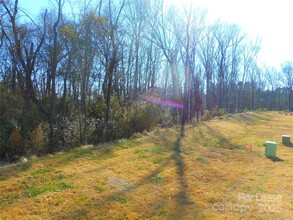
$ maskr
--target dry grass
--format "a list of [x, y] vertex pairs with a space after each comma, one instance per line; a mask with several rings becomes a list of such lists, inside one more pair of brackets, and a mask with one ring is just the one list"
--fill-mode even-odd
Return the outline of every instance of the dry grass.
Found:
[[[293, 148], [284, 146], [280, 143], [282, 134], [293, 134], [293, 116], [277, 113], [249, 113], [230, 116], [208, 122], [185, 126], [185, 128], [159, 129], [152, 133], [138, 139], [126, 140], [86, 149], [79, 149], [70, 152], [51, 155], [28, 162], [0, 167], [0, 219], [291, 219], [293, 215]], [[264, 150], [263, 143], [268, 140], [279, 142], [277, 152], [278, 160], [274, 161], [264, 156]], [[252, 149], [244, 147], [251, 144]]]

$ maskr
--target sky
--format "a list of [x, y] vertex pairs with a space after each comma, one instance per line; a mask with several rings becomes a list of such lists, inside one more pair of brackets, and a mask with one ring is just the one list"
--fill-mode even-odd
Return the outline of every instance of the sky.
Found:
[[258, 57], [260, 65], [265, 64], [269, 66], [273, 66], [279, 69], [281, 63], [289, 60], [293, 60], [293, 28], [292, 24], [293, 18], [293, 0], [168, 0], [179, 7], [184, 2], [193, 2], [195, 5], [208, 10], [208, 20], [215, 20], [219, 18], [223, 21], [238, 24], [247, 34], [249, 38], [254, 39], [258, 37], [261, 39], [261, 50]]
[[[196, 6], [206, 9], [208, 10], [207, 19], [211, 21], [219, 18], [225, 22], [238, 24], [248, 35], [252, 40], [258, 37], [261, 39], [261, 50], [258, 57], [259, 64], [265, 64], [269, 66], [275, 66], [278, 70], [281, 63], [289, 60], [293, 60], [293, 28], [292, 24], [293, 18], [293, 0], [166, 0], [173, 4], [177, 7], [181, 7], [183, 4], [192, 2]], [[50, 2], [55, 0], [19, 0], [20, 6], [25, 10], [33, 17], [38, 15], [39, 11], [43, 10], [50, 5]]]

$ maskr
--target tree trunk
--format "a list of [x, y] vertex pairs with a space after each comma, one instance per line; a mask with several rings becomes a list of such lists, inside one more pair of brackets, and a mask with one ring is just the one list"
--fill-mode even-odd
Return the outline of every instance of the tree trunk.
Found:
[[56, 76], [58, 61], [58, 26], [61, 20], [61, 0], [59, 0], [58, 3], [58, 17], [53, 27], [54, 34], [53, 41], [53, 53], [52, 60], [51, 65], [52, 63], [51, 70], [52, 89], [51, 92], [52, 92], [51, 97], [51, 104], [49, 120], [50, 124], [49, 126], [50, 128], [50, 137], [49, 135], [50, 141], [50, 147], [49, 151], [53, 151], [55, 147], [55, 134], [54, 130], [55, 116], [56, 96]]

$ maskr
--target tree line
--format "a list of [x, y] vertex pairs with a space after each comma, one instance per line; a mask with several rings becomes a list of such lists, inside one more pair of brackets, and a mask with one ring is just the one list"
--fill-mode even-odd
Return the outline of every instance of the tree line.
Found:
[[[261, 48], [260, 39], [250, 39], [239, 26], [219, 21], [213, 23], [207, 22], [207, 11], [192, 6], [177, 8], [163, 0], [90, 0], [78, 1], [52, 0], [51, 8], [42, 12], [35, 18], [21, 8], [18, 0], [0, 0], [0, 57], [0, 93], [1, 99], [0, 122], [0, 157], [6, 158], [29, 153], [51, 152], [81, 144], [94, 143], [127, 137], [135, 133], [150, 129], [157, 125], [168, 126], [178, 123], [184, 124], [189, 122], [195, 117], [210, 117], [226, 113], [236, 113], [248, 110], [293, 110], [292, 84], [293, 80], [293, 62], [289, 61], [283, 63], [279, 72], [273, 67], [259, 65], [257, 57]], [[151, 99], [162, 100], [161, 105], [152, 103]], [[164, 105], [165, 101], [179, 105]]]

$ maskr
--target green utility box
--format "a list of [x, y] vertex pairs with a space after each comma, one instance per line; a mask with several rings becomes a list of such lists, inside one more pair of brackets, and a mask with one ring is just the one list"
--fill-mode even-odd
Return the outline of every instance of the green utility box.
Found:
[[291, 143], [290, 137], [291, 138], [289, 135], [282, 135], [282, 143], [285, 145], [287, 145]]
[[276, 142], [266, 141], [265, 148], [265, 154], [267, 157], [271, 157], [275, 158], [276, 156], [277, 143]]

